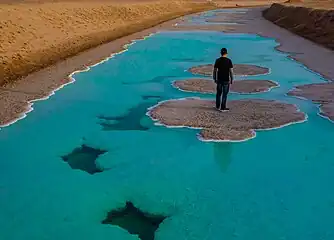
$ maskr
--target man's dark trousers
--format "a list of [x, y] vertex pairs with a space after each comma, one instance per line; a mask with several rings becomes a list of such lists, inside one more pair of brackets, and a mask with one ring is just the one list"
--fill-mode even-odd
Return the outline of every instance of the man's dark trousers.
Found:
[[229, 88], [230, 86], [229, 82], [223, 82], [219, 83], [218, 81], [217, 85], [216, 100], [216, 108], [219, 109], [224, 109], [226, 108], [227, 96], [229, 92]]

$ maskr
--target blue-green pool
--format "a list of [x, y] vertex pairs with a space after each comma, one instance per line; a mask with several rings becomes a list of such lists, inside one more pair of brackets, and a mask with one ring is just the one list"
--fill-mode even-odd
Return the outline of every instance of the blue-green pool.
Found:
[[[156, 233], [156, 240], [219, 240], [223, 239], [262, 240], [334, 240], [334, 193], [333, 189], [334, 171], [333, 124], [319, 115], [317, 106], [309, 102], [286, 96], [287, 91], [297, 85], [324, 81], [319, 76], [275, 49], [278, 43], [271, 39], [245, 34], [227, 34], [215, 32], [195, 32], [161, 32], [130, 46], [128, 50], [86, 72], [75, 74], [76, 83], [67, 86], [48, 99], [34, 104], [34, 110], [24, 119], [0, 131], [0, 240], [53, 240], [66, 239], [85, 240], [138, 239], [119, 227], [100, 224], [108, 211], [123, 206], [126, 201], [131, 201], [144, 211], [168, 216]], [[266, 93], [254, 95], [231, 94], [229, 99], [256, 98], [274, 99], [297, 104], [308, 116], [308, 121], [275, 130], [257, 132], [257, 138], [241, 143], [203, 143], [196, 138], [196, 130], [156, 126], [146, 115], [146, 109], [163, 100], [192, 96], [209, 97], [213, 96], [181, 92], [171, 86], [172, 81], [193, 76], [185, 70], [195, 65], [212, 63], [223, 46], [228, 48], [234, 63], [249, 63], [267, 67], [271, 70], [269, 75], [254, 76], [250, 79], [270, 79], [278, 82], [281, 86]], [[72, 169], [62, 158], [82, 145], [108, 151], [97, 158], [97, 164], [105, 171], [91, 175], [85, 171]]]

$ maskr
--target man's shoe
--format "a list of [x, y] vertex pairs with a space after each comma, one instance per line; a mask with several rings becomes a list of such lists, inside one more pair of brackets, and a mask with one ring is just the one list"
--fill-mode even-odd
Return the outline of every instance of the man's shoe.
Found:
[[225, 112], [229, 111], [231, 109], [227, 108], [222, 108], [224, 109], [220, 109], [220, 111]]

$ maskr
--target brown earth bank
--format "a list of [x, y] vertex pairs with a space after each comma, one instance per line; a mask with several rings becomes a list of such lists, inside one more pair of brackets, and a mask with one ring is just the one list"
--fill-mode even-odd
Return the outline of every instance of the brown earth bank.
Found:
[[[234, 64], [233, 67], [233, 72], [235, 75], [244, 76], [261, 75], [269, 73], [269, 69], [267, 68], [255, 65], [247, 64]], [[201, 65], [190, 68], [188, 71], [194, 74], [197, 74], [207, 76], [212, 76], [213, 72], [213, 64], [208, 64], [204, 65]]]
[[293, 123], [305, 121], [306, 117], [304, 113], [300, 112], [295, 105], [280, 102], [272, 100], [254, 99], [246, 99], [231, 101], [229, 102], [230, 112], [221, 112], [214, 109], [214, 101], [195, 98], [186, 98], [166, 101], [161, 103], [150, 110], [148, 114], [151, 118], [161, 124], [173, 127], [181, 127], [179, 126], [201, 129], [199, 139], [207, 141], [243, 141], [255, 137], [255, 130], [262, 130], [276, 128], [284, 126]]
[[311, 1], [304, 3], [300, 3], [294, 6], [294, 5], [273, 4], [270, 8], [266, 9], [263, 13], [264, 18], [271, 21], [279, 26], [287, 29], [292, 32], [312, 41], [328, 48], [334, 50], [334, 10], [332, 9], [334, 5], [334, 1]]
[[213, 9], [215, 6], [209, 3], [195, 3], [187, 1], [168, 1], [152, 1], [146, 2], [142, 1], [131, 3], [118, 3], [105, 1], [91, 2], [93, 1], [81, 2], [66, 2], [37, 4], [33, 3], [17, 4], [4, 4], [0, 5], [1, 34], [0, 35], [0, 84], [4, 84], [61, 60], [85, 50], [130, 34], [156, 25], [160, 23], [183, 15], [206, 10]]
[[288, 95], [305, 98], [311, 100], [316, 103], [320, 104], [320, 110], [321, 110], [320, 114], [325, 117], [326, 117], [332, 121], [334, 121], [334, 83], [321, 83], [317, 84], [311, 84], [299, 86], [296, 87], [288, 93]]
[[[231, 86], [230, 89], [231, 92], [248, 94], [251, 93], [256, 93], [267, 92], [273, 88], [278, 86], [278, 84], [270, 80], [235, 80]], [[188, 79], [186, 80], [179, 80], [173, 82], [173, 86], [181, 90], [185, 91], [203, 93], [208, 93], [212, 94], [216, 92], [216, 85], [213, 80], [203, 79]]]

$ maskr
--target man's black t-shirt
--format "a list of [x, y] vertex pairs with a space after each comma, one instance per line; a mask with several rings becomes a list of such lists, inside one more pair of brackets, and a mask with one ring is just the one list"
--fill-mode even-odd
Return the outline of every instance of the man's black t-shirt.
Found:
[[229, 58], [225, 57], [220, 57], [215, 61], [214, 68], [216, 68], [218, 69], [217, 78], [217, 82], [229, 82], [230, 80], [230, 69], [234, 67], [233, 66], [232, 62]]

